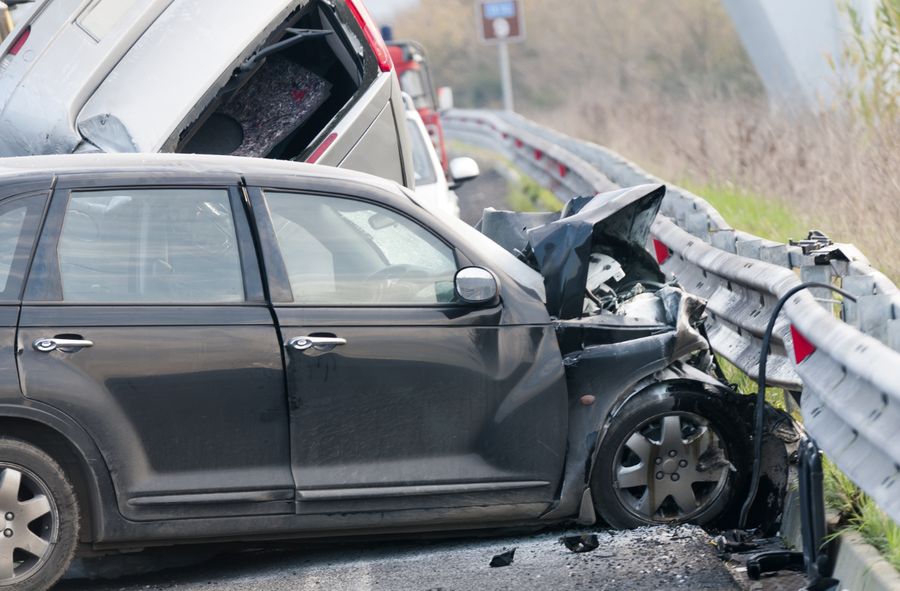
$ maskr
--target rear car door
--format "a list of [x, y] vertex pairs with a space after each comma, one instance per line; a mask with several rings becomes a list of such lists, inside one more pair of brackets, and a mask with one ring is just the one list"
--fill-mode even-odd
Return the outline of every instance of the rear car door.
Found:
[[533, 517], [545, 509], [557, 491], [565, 449], [565, 387], [560, 356], [550, 325], [503, 325], [503, 301], [477, 307], [459, 303], [454, 292], [454, 275], [465, 262], [455, 248], [408, 214], [354, 195], [270, 189], [250, 190], [264, 247], [272, 297], [285, 348], [291, 422], [292, 463], [298, 490], [298, 513], [305, 514], [442, 508], [431, 519], [471, 519], [475, 509], [483, 516]]
[[127, 175], [108, 178], [94, 174], [61, 178], [55, 190], [26, 288], [18, 336], [20, 375], [25, 396], [65, 411], [91, 433], [105, 457], [118, 497], [120, 512], [130, 520], [292, 513], [294, 493], [289, 459], [287, 411], [280, 346], [272, 317], [266, 305], [251, 234], [234, 176], [196, 182], [168, 178], [156, 186]]

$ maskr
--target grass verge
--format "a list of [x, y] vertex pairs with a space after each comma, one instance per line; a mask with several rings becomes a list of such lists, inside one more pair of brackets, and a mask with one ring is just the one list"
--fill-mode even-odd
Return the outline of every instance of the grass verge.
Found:
[[789, 209], [784, 203], [745, 191], [729, 183], [699, 185], [688, 182], [681, 186], [703, 198], [715, 207], [724, 218], [737, 229], [754, 234], [762, 238], [783, 242], [806, 238], [809, 229], [804, 220], [799, 214]]
[[887, 516], [879, 507], [827, 458], [824, 463], [825, 497], [826, 505], [839, 513], [841, 529], [852, 529], [860, 533], [864, 540], [879, 550], [883, 557], [896, 569], [900, 572], [900, 526]]
[[562, 209], [563, 203], [550, 191], [544, 188], [529, 177], [521, 174], [518, 186], [512, 186], [507, 197], [508, 202], [514, 211], [529, 212], [542, 212], [546, 211], [557, 212]]
[[[891, 519], [831, 461], [826, 458], [823, 466], [826, 506], [839, 513], [841, 528], [856, 530], [870, 544], [877, 548], [888, 562], [900, 572], [900, 526]], [[806, 233], [801, 219], [781, 203], [726, 185], [694, 185], [685, 182], [684, 187], [710, 202], [732, 226], [761, 237], [784, 242], [791, 238], [803, 238]], [[720, 358], [720, 364], [727, 379], [736, 386], [740, 392], [753, 393], [757, 391], [756, 382], [726, 361]], [[785, 409], [784, 398], [780, 389], [768, 388], [766, 394], [767, 401], [777, 408]]]

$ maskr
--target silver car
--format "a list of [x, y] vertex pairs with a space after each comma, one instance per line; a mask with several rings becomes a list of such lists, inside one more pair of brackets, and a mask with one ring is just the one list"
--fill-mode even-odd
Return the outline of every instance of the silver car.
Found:
[[167, 152], [227, 154], [308, 161], [371, 172], [409, 186], [415, 183], [400, 91], [387, 49], [361, 0], [122, 0], [47, 0], [0, 45], [0, 156], [85, 152]]

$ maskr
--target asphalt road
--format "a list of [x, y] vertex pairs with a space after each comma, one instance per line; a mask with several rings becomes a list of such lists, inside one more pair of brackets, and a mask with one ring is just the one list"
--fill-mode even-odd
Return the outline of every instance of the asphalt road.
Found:
[[[506, 199], [510, 189], [509, 179], [490, 162], [476, 157], [482, 173], [478, 178], [461, 186], [456, 192], [459, 198], [460, 210], [460, 217], [468, 223], [474, 225], [481, 219], [484, 209], [488, 207], [494, 207], [498, 209], [509, 209]], [[453, 153], [453, 156], [466, 155]]]
[[[565, 535], [583, 535], [584, 531], [564, 531], [492, 538], [473, 538], [423, 542], [338, 543], [325, 546], [290, 544], [235, 550], [197, 565], [140, 576], [128, 576], [110, 581], [67, 580], [56, 587], [60, 591], [166, 590], [193, 591], [365, 590], [458, 591], [513, 590], [626, 590], [669, 589], [740, 590], [703, 530], [690, 526], [671, 528], [646, 528], [627, 532], [596, 531], [598, 548], [584, 553], [573, 553], [558, 540]], [[515, 548], [512, 564], [504, 567], [490, 567], [493, 557]], [[177, 560], [179, 549], [168, 549], [172, 559]]]

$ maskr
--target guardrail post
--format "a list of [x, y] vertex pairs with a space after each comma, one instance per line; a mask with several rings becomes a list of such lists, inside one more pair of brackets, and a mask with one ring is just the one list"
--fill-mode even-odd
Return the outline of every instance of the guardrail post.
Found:
[[861, 331], [870, 335], [885, 344], [889, 345], [888, 323], [892, 320], [892, 310], [890, 298], [884, 295], [874, 295], [870, 296], [860, 296], [856, 304], [857, 318], [858, 325]]
[[[812, 257], [806, 257], [810, 259], [810, 264], [799, 264], [801, 281], [806, 283], [813, 282], [832, 284], [835, 275], [831, 266], [827, 264], [821, 265], [817, 265], [811, 261]], [[813, 288], [809, 290], [819, 303], [831, 314], [835, 313], [835, 304], [834, 295], [828, 290], [821, 288]]]
[[762, 245], [762, 239], [754, 238], [750, 239], [738, 237], [736, 244], [736, 255], [754, 259], [759, 259], [760, 252]]
[[735, 230], [723, 230], [715, 232], [711, 235], [711, 244], [717, 248], [732, 254], [736, 254], [736, 237]]
[[[873, 277], [848, 275], [842, 277], [842, 288], [861, 299], [875, 294], [875, 283]], [[848, 301], [843, 301], [843, 318], [846, 323], [861, 327], [860, 322], [859, 304]]]
[[709, 219], [708, 213], [700, 212], [687, 215], [685, 219], [685, 229], [690, 233], [706, 242], [710, 242]]
[[788, 247], [782, 244], [776, 245], [761, 245], [759, 252], [759, 260], [787, 268], [791, 268], [790, 255]]
[[891, 318], [888, 322], [887, 331], [887, 344], [894, 350], [900, 351], [900, 304], [893, 303], [891, 307]]

